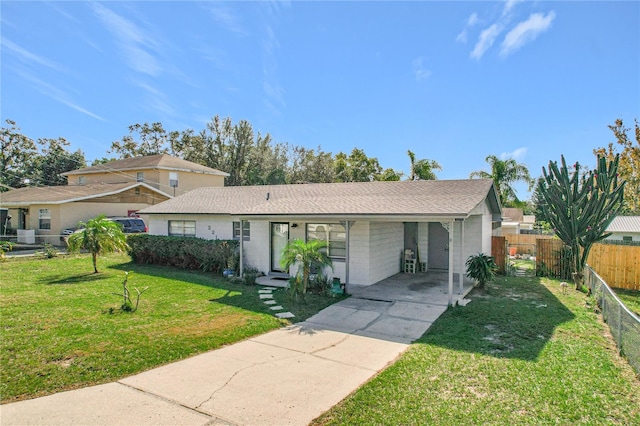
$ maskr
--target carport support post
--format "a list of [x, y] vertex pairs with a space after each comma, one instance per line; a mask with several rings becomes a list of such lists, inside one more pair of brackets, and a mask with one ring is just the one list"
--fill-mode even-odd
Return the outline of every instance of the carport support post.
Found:
[[460, 235], [460, 258], [459, 262], [460, 266], [459, 271], [459, 294], [462, 295], [464, 290], [463, 285], [463, 276], [464, 272], [465, 260], [463, 257], [464, 249], [464, 237], [465, 223], [464, 219], [459, 219], [461, 230]]
[[453, 270], [454, 266], [453, 262], [454, 258], [454, 222], [453, 220], [448, 223], [449, 236], [449, 259], [448, 282], [448, 305], [451, 306], [453, 305]]
[[356, 222], [350, 221], [343, 221], [339, 222], [345, 227], [346, 234], [345, 237], [346, 241], [345, 248], [345, 288], [344, 293], [348, 295], [347, 287], [349, 283], [349, 274], [350, 252], [349, 248], [350, 244], [350, 228]]
[[244, 220], [240, 219], [240, 228], [239, 249], [239, 278], [243, 278], [243, 247], [243, 243], [244, 237], [243, 239]]

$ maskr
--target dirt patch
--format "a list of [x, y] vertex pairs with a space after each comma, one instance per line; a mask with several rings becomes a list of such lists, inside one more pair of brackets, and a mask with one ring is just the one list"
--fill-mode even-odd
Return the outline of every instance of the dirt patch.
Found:
[[217, 333], [228, 330], [243, 327], [250, 320], [247, 316], [241, 313], [230, 313], [225, 315], [209, 316], [203, 316], [197, 321], [184, 324], [167, 329], [167, 334], [178, 335], [184, 335], [192, 337], [199, 337]]

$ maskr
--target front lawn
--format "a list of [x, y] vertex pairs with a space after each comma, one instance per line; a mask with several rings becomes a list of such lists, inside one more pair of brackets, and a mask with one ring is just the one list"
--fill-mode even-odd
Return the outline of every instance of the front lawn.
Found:
[[474, 424], [608, 424], [640, 425], [640, 382], [624, 359], [619, 357], [606, 325], [587, 303], [585, 294], [571, 290], [565, 295], [560, 292], [559, 281], [536, 278], [500, 277], [484, 291], [474, 291], [470, 296], [471, 302], [465, 306], [449, 309], [418, 342], [412, 345], [398, 361], [318, 419], [314, 424], [447, 425]]
[[[287, 323], [278, 319], [258, 297], [258, 287], [232, 283], [214, 274], [152, 266], [142, 266], [131, 263], [127, 255], [114, 255], [98, 259], [100, 274], [93, 274], [90, 257], [80, 255], [43, 259], [10, 259], [0, 263], [1, 290], [0, 295], [0, 393], [3, 403], [35, 397], [70, 389], [108, 382], [281, 327]], [[307, 305], [293, 305], [282, 290], [276, 290], [273, 295], [277, 302], [296, 315], [295, 321], [301, 321], [337, 300], [308, 294]], [[120, 311], [122, 299], [112, 293], [121, 293], [125, 270], [131, 272], [128, 285], [131, 291], [150, 287], [142, 295], [138, 311], [134, 313]]]

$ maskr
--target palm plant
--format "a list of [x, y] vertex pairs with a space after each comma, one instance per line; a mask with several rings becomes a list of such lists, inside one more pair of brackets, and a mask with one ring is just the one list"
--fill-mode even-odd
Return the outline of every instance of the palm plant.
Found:
[[479, 252], [477, 255], [470, 256], [465, 263], [467, 276], [471, 278], [477, 282], [477, 288], [484, 288], [485, 284], [493, 279], [498, 271], [498, 267], [495, 261], [495, 258]]
[[286, 270], [297, 264], [297, 272], [293, 280], [293, 292], [296, 297], [301, 294], [303, 298], [308, 287], [311, 268], [315, 266], [321, 269], [327, 266], [332, 266], [332, 262], [326, 251], [327, 243], [321, 240], [311, 240], [305, 243], [303, 240], [297, 239], [287, 244], [283, 251], [280, 263], [282, 267]]
[[126, 237], [120, 224], [111, 220], [107, 219], [103, 214], [90, 220], [86, 223], [80, 222], [78, 227], [84, 228], [68, 237], [68, 248], [69, 252], [76, 252], [82, 249], [88, 250], [91, 255], [94, 269], [94, 273], [98, 273], [97, 264], [97, 257], [101, 254], [106, 254], [119, 251], [124, 251], [128, 248]]
[[416, 160], [415, 155], [410, 149], [407, 153], [410, 159], [410, 175], [409, 180], [413, 181], [416, 180], [438, 180], [434, 170], [442, 170], [441, 165], [437, 161], [428, 159], [424, 159]]
[[481, 171], [475, 171], [470, 174], [470, 178], [477, 177], [487, 179], [492, 179], [497, 190], [500, 196], [500, 200], [503, 206], [519, 205], [520, 201], [512, 185], [519, 181], [527, 183], [530, 190], [534, 182], [531, 178], [528, 170], [526, 166], [518, 163], [513, 159], [502, 160], [493, 155], [488, 155], [485, 160], [491, 167], [491, 172]]

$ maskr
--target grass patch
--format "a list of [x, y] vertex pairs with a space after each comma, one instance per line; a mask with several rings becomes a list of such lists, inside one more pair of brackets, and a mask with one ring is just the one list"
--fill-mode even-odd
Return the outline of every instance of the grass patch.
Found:
[[409, 348], [398, 361], [313, 423], [318, 424], [448, 424], [640, 424], [640, 382], [629, 365], [618, 356], [606, 324], [587, 306], [584, 294], [574, 291], [564, 295], [560, 292], [559, 281], [535, 278], [500, 277], [482, 292], [476, 290], [469, 296], [473, 301], [464, 307], [451, 308], [440, 317], [426, 334]]
[[612, 289], [618, 297], [625, 305], [628, 308], [638, 316], [640, 317], [640, 291], [624, 289]]
[[[0, 394], [4, 403], [111, 381], [251, 337], [285, 325], [290, 321], [278, 320], [258, 296], [258, 287], [238, 284], [211, 274], [165, 267], [136, 265], [125, 254], [99, 258], [99, 274], [93, 274], [90, 258], [85, 254], [47, 259], [10, 259], [0, 264], [2, 283], [0, 298], [1, 327], [0, 352]], [[276, 290], [273, 297], [279, 304], [296, 315], [295, 321], [301, 321], [339, 299], [309, 295], [307, 304], [292, 304], [284, 290]], [[123, 271], [133, 271], [129, 279], [129, 289], [150, 287], [142, 296], [138, 311], [134, 313], [120, 311], [122, 299], [112, 293], [122, 293]]]

